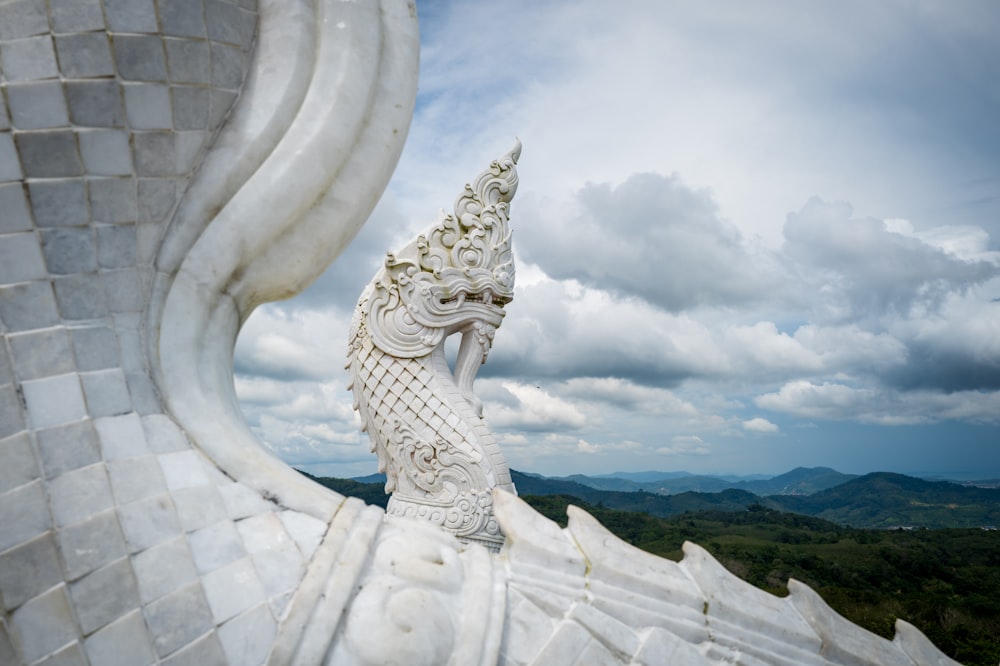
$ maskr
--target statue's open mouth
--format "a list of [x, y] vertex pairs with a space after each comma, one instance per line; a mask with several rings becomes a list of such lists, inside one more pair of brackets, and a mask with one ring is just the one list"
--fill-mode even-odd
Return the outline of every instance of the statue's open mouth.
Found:
[[500, 294], [494, 294], [489, 288], [479, 292], [468, 293], [463, 291], [452, 297], [440, 299], [441, 305], [457, 304], [457, 308], [467, 303], [479, 303], [503, 309], [506, 305], [512, 301], [511, 297]]

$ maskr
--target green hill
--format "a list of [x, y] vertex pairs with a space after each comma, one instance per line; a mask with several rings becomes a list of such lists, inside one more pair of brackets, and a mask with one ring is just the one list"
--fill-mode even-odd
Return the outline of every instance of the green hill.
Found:
[[1000, 526], [1000, 490], [967, 486], [944, 481], [928, 481], [898, 474], [881, 472], [865, 475], [838, 486], [803, 497], [785, 496], [768, 498], [772, 505], [787, 511], [814, 516], [845, 525], [873, 528], [922, 527], [932, 528]]
[[738, 484], [733, 486], [761, 495], [808, 495], [843, 484], [858, 477], [856, 475], [844, 474], [830, 468], [822, 467], [809, 468], [799, 467], [788, 472], [766, 480], [751, 481]]
[[[923, 527], [936, 529], [945, 528], [1000, 526], [1000, 489], [974, 487], [943, 481], [930, 481], [893, 473], [876, 473], [854, 478], [826, 468], [801, 468], [770, 480], [735, 483], [737, 487], [715, 492], [685, 492], [667, 495], [640, 491], [606, 491], [572, 481], [511, 472], [520, 495], [567, 495], [579, 498], [591, 504], [627, 511], [640, 511], [662, 518], [689, 511], [718, 509], [740, 511], [753, 504], [761, 504], [772, 509], [813, 516], [851, 527], [881, 529]], [[793, 489], [802, 492], [842, 478], [847, 482], [807, 495], [793, 494]], [[777, 491], [782, 494], [763, 495], [767, 491]], [[685, 479], [674, 479], [664, 483], [674, 483]], [[759, 489], [756, 494], [748, 489]]]
[[687, 492], [674, 495], [662, 495], [648, 492], [602, 491], [571, 481], [532, 476], [511, 470], [512, 479], [520, 495], [560, 495], [576, 497], [589, 503], [625, 511], [641, 512], [660, 517], [676, 515], [687, 511], [712, 510], [742, 511], [749, 505], [760, 503], [762, 499], [746, 491], [731, 489], [716, 493]]
[[562, 477], [551, 477], [547, 480], [574, 482], [597, 490], [631, 492], [642, 491], [668, 495], [691, 491], [700, 492], [720, 492], [727, 489], [739, 489], [763, 496], [775, 494], [805, 495], [836, 486], [857, 477], [824, 467], [808, 468], [801, 467], [771, 478], [749, 480], [716, 476], [697, 475], [686, 473], [644, 472], [629, 477], [621, 473], [611, 476], [589, 476], [578, 474]]

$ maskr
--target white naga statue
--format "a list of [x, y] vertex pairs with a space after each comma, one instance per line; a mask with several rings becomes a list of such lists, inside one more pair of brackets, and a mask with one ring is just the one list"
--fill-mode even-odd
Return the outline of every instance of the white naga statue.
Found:
[[[496, 552], [504, 539], [492, 510], [494, 488], [515, 492], [502, 451], [483, 421], [482, 404], [472, 390], [479, 366], [485, 362], [497, 328], [504, 319], [504, 306], [512, 300], [515, 275], [507, 208], [517, 188], [516, 165], [520, 144], [478, 177], [457, 200], [453, 214], [447, 215], [398, 253], [389, 253], [383, 268], [362, 293], [349, 336], [349, 365], [356, 404], [379, 460], [379, 470], [387, 475], [386, 492], [392, 493], [387, 509], [389, 515], [421, 518], [449, 530], [465, 542], [479, 542]], [[452, 334], [462, 334], [453, 375], [445, 355], [445, 340]]]
[[[404, 0], [143, 0], [9, 0], [0, 3], [0, 617], [0, 664], [104, 665], [471, 664], [952, 664], [913, 626], [901, 621], [891, 642], [838, 617], [810, 588], [790, 580], [787, 598], [772, 597], [732, 576], [701, 548], [687, 543], [681, 563], [657, 558], [626, 545], [575, 508], [563, 530], [509, 493], [509, 473], [482, 421], [470, 387], [513, 286], [506, 218], [516, 152], [498, 161], [460, 200], [457, 212], [391, 259], [361, 301], [351, 354], [359, 407], [394, 489], [392, 515], [321, 487], [281, 462], [256, 439], [242, 418], [233, 387], [233, 349], [240, 327], [258, 304], [300, 292], [348, 244], [382, 193], [402, 148], [415, 100], [418, 47], [416, 9]], [[464, 336], [453, 376], [442, 359], [441, 341], [455, 332]], [[377, 368], [400, 373], [388, 382]]]

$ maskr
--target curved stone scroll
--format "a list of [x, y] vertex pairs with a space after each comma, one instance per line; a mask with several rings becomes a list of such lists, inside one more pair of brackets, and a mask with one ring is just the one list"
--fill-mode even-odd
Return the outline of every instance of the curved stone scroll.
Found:
[[397, 160], [409, 123], [415, 94], [417, 38], [412, 4], [401, 2], [344, 3], [325, 0], [314, 7], [306, 2], [273, 5], [273, 22], [262, 22], [257, 57], [261, 65], [248, 80], [242, 99], [177, 212], [157, 260], [157, 281], [149, 327], [160, 335], [151, 341], [153, 368], [171, 413], [225, 472], [266, 495], [278, 497], [282, 504], [329, 521], [340, 500], [310, 484], [264, 449], [245, 424], [233, 392], [232, 351], [239, 328], [257, 304], [295, 294], [317, 277], [351, 240], [377, 202]]

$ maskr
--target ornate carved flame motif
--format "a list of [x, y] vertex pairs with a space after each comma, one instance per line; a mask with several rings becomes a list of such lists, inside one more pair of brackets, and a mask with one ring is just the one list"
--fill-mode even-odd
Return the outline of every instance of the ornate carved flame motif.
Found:
[[[482, 418], [482, 404], [472, 390], [478, 367], [484, 363], [513, 293], [515, 275], [507, 210], [518, 184], [515, 165], [520, 152], [519, 142], [508, 154], [491, 164], [457, 199], [453, 214], [447, 215], [397, 253], [388, 253], [384, 266], [365, 289], [358, 304], [349, 338], [349, 365], [356, 404], [379, 460], [379, 469], [387, 475], [386, 491], [393, 493], [388, 506], [388, 514], [422, 518], [450, 530], [465, 540], [478, 541], [496, 550], [504, 539], [492, 512], [492, 487], [514, 490], [504, 457]], [[462, 336], [453, 373], [443, 351], [445, 340], [454, 333]]]

